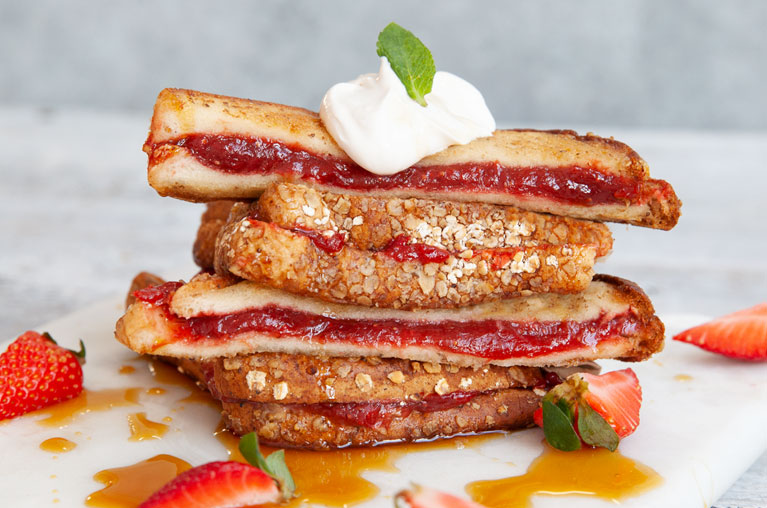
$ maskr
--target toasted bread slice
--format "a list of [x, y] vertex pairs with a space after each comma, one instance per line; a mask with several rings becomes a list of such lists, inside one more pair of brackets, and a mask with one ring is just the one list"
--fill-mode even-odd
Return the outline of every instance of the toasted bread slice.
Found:
[[417, 312], [326, 303], [268, 288], [246, 281], [233, 284], [217, 276], [200, 274], [187, 285], [169, 283], [140, 296], [117, 323], [116, 338], [138, 353], [204, 359], [267, 352], [345, 357], [357, 356], [399, 358], [423, 362], [479, 367], [489, 364], [504, 366], [555, 366], [574, 365], [602, 358], [640, 361], [662, 349], [664, 328], [646, 295], [633, 283], [611, 276], [599, 276], [581, 293], [570, 295], [543, 294], [498, 301], [459, 309], [430, 309]]
[[288, 229], [298, 227], [311, 230], [344, 232], [348, 244], [364, 250], [382, 250], [395, 239], [403, 235], [416, 241], [448, 250], [459, 257], [467, 250], [495, 248], [510, 248], [533, 245], [595, 244], [597, 257], [608, 255], [612, 248], [612, 237], [609, 229], [601, 223], [526, 211], [510, 206], [417, 199], [387, 198], [320, 191], [308, 186], [289, 183], [277, 183], [269, 186], [251, 209], [251, 213], [262, 220]]
[[591, 280], [597, 248], [593, 244], [529, 245], [507, 248], [466, 250], [458, 254], [433, 248], [440, 258], [433, 257], [424, 262], [390, 254], [388, 250], [378, 251], [363, 250], [347, 244], [336, 245], [337, 251], [332, 252], [302, 231], [290, 230], [246, 216], [239, 218], [234, 214], [220, 232], [216, 247], [216, 273], [228, 274], [296, 294], [310, 295], [325, 301], [376, 307], [411, 309], [459, 307], [530, 293], [574, 293], [583, 290]]
[[464, 145], [456, 145], [424, 159], [409, 169], [392, 176], [375, 176], [360, 168], [335, 143], [316, 113], [300, 108], [176, 89], [165, 89], [158, 96], [148, 138], [143, 148], [149, 154], [148, 181], [160, 194], [195, 201], [256, 199], [270, 183], [287, 180], [303, 181], [324, 190], [403, 198], [414, 197], [511, 205], [530, 210], [593, 220], [615, 221], [669, 230], [678, 222], [681, 204], [668, 182], [650, 179], [647, 165], [631, 148], [617, 141], [590, 135], [581, 136], [571, 131], [502, 130]]
[[533, 425], [533, 414], [540, 404], [540, 397], [528, 389], [505, 389], [480, 394], [464, 404], [447, 409], [424, 412], [414, 410], [405, 416], [394, 416], [386, 424], [374, 425], [361, 425], [359, 421], [351, 421], [333, 416], [333, 407], [342, 404], [294, 404], [235, 402], [223, 402], [223, 412], [227, 427], [237, 435], [243, 435], [252, 431], [256, 432], [262, 443], [280, 447], [318, 449], [342, 448], [349, 446], [370, 446], [383, 443], [424, 440], [504, 429], [522, 428]]
[[330, 402], [337, 403], [368, 401], [411, 400], [433, 393], [445, 394], [465, 391], [482, 392], [500, 389], [541, 387], [545, 384], [540, 369], [525, 367], [500, 367], [491, 365], [476, 369], [451, 365], [434, 364], [391, 358], [368, 357], [336, 358], [295, 354], [260, 353], [212, 360], [212, 381], [216, 388], [216, 397], [225, 400], [245, 400], [253, 402], [279, 402], [283, 404], [300, 403], [305, 404]]

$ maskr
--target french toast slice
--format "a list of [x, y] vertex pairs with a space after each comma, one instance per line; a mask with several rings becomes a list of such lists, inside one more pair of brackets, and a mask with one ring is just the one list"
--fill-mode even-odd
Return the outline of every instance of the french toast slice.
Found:
[[513, 205], [529, 210], [592, 220], [622, 222], [659, 229], [671, 229], [678, 221], [681, 203], [668, 182], [650, 178], [647, 164], [628, 146], [612, 139], [566, 131], [500, 130], [485, 138], [479, 138], [465, 145], [454, 145], [395, 175], [379, 176], [369, 173], [351, 161], [331, 137], [315, 112], [288, 106], [177, 89], [164, 89], [158, 97], [144, 151], [149, 155], [148, 182], [159, 194], [194, 201], [256, 199], [271, 182], [298, 181], [310, 184], [322, 190], [389, 197], [420, 198]]
[[488, 364], [504, 366], [567, 366], [607, 358], [635, 361], [643, 360], [662, 349], [664, 328], [647, 297], [635, 284], [615, 277], [600, 275], [581, 293], [568, 295], [544, 294], [514, 298], [457, 309], [426, 309], [418, 312], [327, 303], [261, 286], [248, 281], [236, 282], [212, 275], [200, 274], [187, 284], [171, 283], [137, 292], [138, 299], [117, 323], [116, 338], [137, 353], [203, 359], [267, 352], [343, 357], [383, 357], [470, 367], [481, 367]]
[[[405, 414], [398, 409], [399, 402], [388, 405], [382, 411], [374, 404], [295, 404], [259, 403], [240, 401], [222, 403], [224, 417], [228, 428], [238, 436], [253, 431], [257, 433], [262, 443], [279, 447], [313, 449], [328, 449], [352, 446], [369, 446], [385, 443], [427, 440], [465, 434], [521, 428], [532, 426], [534, 413], [540, 403], [540, 396], [528, 389], [503, 389], [478, 394], [466, 402], [450, 408], [432, 411], [413, 410]], [[383, 413], [392, 407], [396, 414], [385, 420], [375, 413]]]
[[332, 357], [277, 353], [258, 353], [230, 358], [210, 359], [210, 371], [217, 398], [227, 401], [278, 402], [285, 404], [350, 403], [365, 401], [416, 400], [433, 393], [443, 395], [466, 392], [484, 392], [501, 389], [543, 387], [545, 382], [540, 369], [533, 367], [503, 367], [487, 365], [480, 368], [460, 367], [455, 365], [424, 363], [397, 358], [361, 357]]
[[405, 236], [415, 241], [442, 248], [459, 255], [468, 250], [494, 248], [509, 248], [531, 245], [595, 244], [597, 257], [607, 256], [612, 248], [612, 237], [609, 229], [601, 223], [526, 211], [510, 206], [417, 199], [387, 198], [320, 191], [309, 186], [284, 182], [270, 185], [258, 200], [251, 205], [251, 214], [262, 220], [288, 229], [298, 227], [312, 230], [342, 232], [346, 235], [347, 243], [360, 249], [381, 250], [400, 236]]
[[[253, 218], [244, 206], [240, 213], [234, 208], [229, 221], [221, 230], [216, 242], [215, 271], [221, 275], [232, 274], [241, 278], [296, 294], [311, 296], [328, 302], [345, 303], [374, 307], [411, 309], [459, 307], [531, 293], [575, 293], [584, 289], [591, 281], [597, 248], [594, 244], [545, 244], [489, 249], [469, 249], [456, 253], [422, 243], [410, 244], [405, 242], [394, 250], [371, 251], [346, 244], [342, 233], [327, 230], [320, 232], [285, 228]], [[423, 251], [426, 259], [418, 257]]]

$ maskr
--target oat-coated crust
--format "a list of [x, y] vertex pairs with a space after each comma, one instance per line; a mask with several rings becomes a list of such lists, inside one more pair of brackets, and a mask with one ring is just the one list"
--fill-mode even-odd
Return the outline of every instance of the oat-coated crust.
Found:
[[521, 389], [507, 389], [479, 395], [466, 404], [451, 409], [423, 413], [415, 411], [405, 418], [394, 418], [388, 427], [382, 426], [375, 428], [346, 424], [312, 412], [310, 406], [271, 403], [223, 402], [223, 412], [228, 428], [239, 436], [255, 430], [264, 444], [282, 447], [320, 449], [340, 448], [350, 446], [369, 446], [386, 442], [411, 441], [446, 437], [458, 434], [485, 432], [493, 430], [521, 428], [532, 425], [534, 412], [539, 405], [540, 397], [531, 390]]
[[230, 273], [242, 278], [294, 293], [311, 295], [326, 301], [370, 306], [408, 309], [460, 307], [530, 293], [574, 293], [583, 290], [592, 279], [596, 248], [589, 244], [523, 246], [506, 250], [502, 258], [497, 251], [480, 250], [463, 252], [460, 257], [452, 255], [443, 263], [400, 262], [382, 252], [363, 250], [347, 245], [333, 255], [317, 247], [308, 236], [246, 217], [231, 222], [222, 229], [217, 241], [216, 272], [222, 274]]
[[542, 384], [542, 376], [538, 368], [486, 366], [475, 368], [460, 367], [453, 365], [424, 363], [402, 359], [369, 357], [325, 357], [296, 354], [261, 353], [224, 359], [220, 358], [212, 360], [213, 381], [218, 396], [224, 400], [246, 400], [254, 402], [306, 403], [349, 402], [407, 399], [432, 393], [444, 394], [459, 391], [486, 391], [511, 388], [527, 388]]
[[[285, 179], [277, 174], [231, 174], [208, 168], [196, 159], [188, 149], [167, 143], [195, 133], [236, 135], [269, 139], [305, 150], [318, 156], [348, 161], [347, 157], [324, 128], [317, 114], [300, 108], [176, 89], [166, 89], [161, 92], [156, 103], [150, 133], [143, 149], [150, 155], [148, 177], [150, 185], [161, 194], [192, 201], [210, 201], [216, 199], [256, 199], [269, 184]], [[531, 210], [587, 219], [622, 222], [660, 229], [671, 229], [678, 221], [681, 203], [670, 186], [665, 181], [650, 179], [646, 163], [628, 146], [612, 139], [588, 134], [583, 136], [571, 131], [505, 130], [464, 145], [456, 145], [422, 160], [415, 167], [469, 163], [498, 163], [514, 168], [546, 167], [551, 169], [582, 167], [634, 180], [641, 189], [637, 202], [599, 205], [570, 205], [550, 199], [504, 194], [461, 192], [441, 193], [402, 188], [368, 192], [382, 196], [417, 197], [514, 205]], [[344, 192], [339, 188], [325, 187], [326, 191]]]
[[401, 234], [420, 242], [443, 248], [458, 254], [470, 249], [516, 247], [522, 245], [595, 244], [598, 257], [607, 255], [612, 247], [612, 237], [608, 228], [601, 223], [532, 212], [509, 206], [412, 198], [406, 199], [321, 191], [309, 186], [282, 182], [268, 187], [252, 208], [260, 219], [287, 228], [298, 226], [308, 229], [341, 231], [347, 235], [347, 243], [361, 249], [380, 250]]

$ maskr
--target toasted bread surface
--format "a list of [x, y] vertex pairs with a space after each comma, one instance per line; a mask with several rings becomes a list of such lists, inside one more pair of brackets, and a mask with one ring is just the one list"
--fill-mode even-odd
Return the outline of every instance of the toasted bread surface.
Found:
[[[565, 349], [532, 356], [517, 354], [502, 358], [486, 358], [479, 353], [458, 352], [435, 345], [429, 346], [418, 343], [397, 346], [380, 344], [375, 345], [346, 339], [327, 342], [322, 335], [275, 335], [252, 331], [244, 331], [219, 337], [196, 337], [192, 341], [178, 336], [175, 330], [185, 318], [169, 318], [166, 309], [139, 301], [130, 306], [117, 325], [116, 337], [135, 352], [200, 359], [206, 359], [264, 352], [275, 352], [339, 357], [372, 356], [407, 359], [421, 362], [453, 364], [460, 366], [480, 367], [488, 363], [504, 366], [555, 366], [572, 365], [604, 358], [615, 358], [630, 361], [643, 360], [662, 349], [664, 329], [643, 292], [630, 282], [611, 277], [601, 277], [582, 293], [574, 295], [539, 295], [495, 302], [458, 311], [440, 310], [414, 312], [389, 309], [369, 309], [348, 305], [333, 305], [313, 315], [333, 316], [335, 311], [343, 312], [344, 319], [360, 318], [358, 326], [375, 326], [375, 317], [389, 319], [393, 316], [414, 320], [414, 326], [418, 326], [419, 319], [426, 319], [428, 323], [440, 323], [439, 319], [469, 319], [480, 320], [502, 316], [512, 322], [558, 316], [576, 323], [575, 316], [599, 316], [599, 322], [609, 322], [609, 316], [625, 316], [630, 325], [617, 335], [605, 335], [594, 344], [569, 347]], [[174, 306], [193, 315], [197, 312], [216, 315], [218, 311], [225, 310], [223, 316], [254, 303], [259, 297], [267, 307], [274, 296], [284, 305], [294, 305], [303, 313], [324, 305], [311, 298], [293, 297], [281, 299], [278, 292], [243, 282], [222, 288], [220, 294], [197, 290], [198, 298], [184, 298]]]
[[343, 422], [318, 413], [312, 405], [240, 402], [223, 402], [223, 412], [227, 427], [239, 436], [252, 431], [256, 432], [263, 443], [281, 447], [295, 448], [328, 449], [352, 446], [370, 446], [389, 442], [416, 441], [504, 429], [522, 428], [532, 425], [532, 418], [541, 398], [529, 389], [505, 389], [479, 395], [466, 404], [446, 410], [427, 412], [414, 411], [405, 417], [393, 418], [389, 424], [376, 427], [362, 426]]
[[608, 228], [601, 223], [532, 212], [509, 206], [422, 199], [385, 198], [363, 195], [323, 192], [305, 185], [282, 182], [268, 187], [258, 201], [251, 206], [251, 213], [264, 221], [286, 228], [299, 227], [313, 230], [342, 232], [347, 235], [347, 243], [363, 250], [382, 250], [397, 237], [404, 235], [416, 241], [442, 248], [459, 255], [467, 250], [493, 248], [510, 248], [525, 245], [593, 244], [597, 248], [597, 257], [608, 255], [612, 247], [612, 237]]
[[[162, 91], [156, 103], [150, 133], [143, 149], [150, 155], [149, 182], [160, 194], [195, 201], [210, 201], [216, 199], [255, 199], [270, 183], [285, 180], [285, 176], [275, 173], [238, 174], [207, 167], [186, 148], [171, 143], [193, 134], [240, 136], [270, 140], [325, 158], [352, 164], [326, 130], [317, 114], [300, 108], [176, 89]], [[568, 172], [575, 168], [584, 168], [631, 181], [630, 187], [639, 186], [640, 191], [631, 202], [570, 204], [532, 195], [515, 195], [507, 193], [453, 191], [446, 193], [415, 188], [370, 189], [364, 193], [389, 197], [419, 197], [473, 202], [477, 201], [518, 206], [526, 209], [593, 220], [615, 221], [662, 229], [672, 229], [679, 217], [681, 203], [667, 182], [650, 179], [647, 165], [631, 148], [617, 141], [592, 135], [581, 136], [572, 131], [497, 130], [491, 137], [477, 139], [465, 145], [452, 146], [419, 162], [413, 168], [490, 163], [512, 168], [543, 168]], [[304, 179], [325, 190], [343, 192], [341, 188]]]
[[216, 271], [220, 274], [229, 274], [292, 293], [308, 295], [330, 302], [349, 303], [365, 306], [411, 309], [459, 307], [530, 293], [575, 293], [584, 289], [592, 279], [596, 250], [594, 244], [530, 245], [511, 248], [467, 250], [458, 255], [450, 254], [444, 262], [424, 263], [414, 260], [400, 261], [383, 251], [376, 252], [345, 245], [336, 252], [327, 252], [306, 235], [247, 217], [230, 221], [221, 231], [217, 240]]
[[251, 355], [212, 360], [213, 381], [218, 395], [222, 400], [244, 400], [255, 402], [301, 403], [305, 404], [330, 402], [337, 403], [371, 401], [409, 400], [440, 392], [444, 394], [463, 391], [487, 391], [510, 388], [528, 388], [545, 384], [538, 368], [485, 366], [480, 368], [469, 368], [450, 365], [424, 363], [400, 359], [372, 357], [326, 357], [295, 354], [259, 353]]

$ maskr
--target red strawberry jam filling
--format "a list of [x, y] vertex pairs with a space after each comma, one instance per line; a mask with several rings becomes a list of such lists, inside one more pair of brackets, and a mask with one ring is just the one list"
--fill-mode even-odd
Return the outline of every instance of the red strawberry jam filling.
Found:
[[334, 254], [340, 251], [344, 246], [346, 242], [346, 238], [345, 233], [329, 231], [329, 236], [325, 231], [315, 230], [298, 227], [293, 227], [291, 231], [308, 237], [314, 244], [318, 248], [330, 254]]
[[225, 315], [215, 315], [181, 318], [171, 313], [168, 307], [170, 296], [160, 299], [156, 295], [165, 291], [171, 295], [177, 288], [176, 283], [167, 283], [161, 286], [137, 291], [133, 294], [139, 300], [162, 308], [177, 340], [193, 342], [208, 339], [225, 339], [238, 334], [254, 332], [278, 338], [295, 338], [316, 343], [341, 343], [373, 348], [380, 347], [398, 348], [421, 347], [493, 360], [517, 358], [532, 358], [558, 352], [594, 347], [600, 342], [634, 334], [645, 325], [631, 310], [609, 317], [603, 313], [593, 319], [584, 321], [518, 321], [495, 319], [468, 321], [431, 321], [394, 319], [362, 320], [314, 314], [291, 308], [269, 305]]
[[434, 263], [444, 263], [450, 257], [450, 253], [444, 249], [422, 243], [411, 243], [411, 238], [406, 235], [399, 235], [392, 239], [382, 251], [386, 255], [394, 259], [399, 262], [413, 261], [417, 261], [423, 264]]
[[601, 172], [598, 168], [577, 166], [555, 167], [508, 167], [497, 162], [467, 163], [447, 165], [415, 166], [393, 175], [380, 176], [369, 172], [352, 162], [316, 155], [299, 147], [262, 138], [225, 135], [192, 134], [182, 138], [154, 145], [153, 150], [162, 145], [173, 145], [186, 148], [200, 163], [213, 170], [231, 174], [274, 174], [289, 178], [296, 178], [338, 188], [361, 191], [404, 189], [443, 193], [454, 192], [489, 193], [550, 199], [564, 203], [587, 206], [601, 204], [644, 202], [649, 196], [643, 196], [641, 182], [628, 178]]

